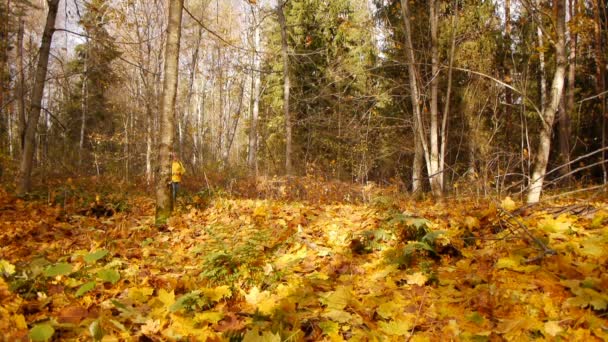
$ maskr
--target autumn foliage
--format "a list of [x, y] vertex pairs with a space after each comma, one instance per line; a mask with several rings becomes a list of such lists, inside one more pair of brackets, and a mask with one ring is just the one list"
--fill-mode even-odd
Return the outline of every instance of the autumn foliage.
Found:
[[[249, 341], [387, 340], [391, 341], [508, 340], [551, 340], [599, 341], [608, 339], [608, 273], [608, 209], [602, 196], [573, 199], [522, 208], [516, 200], [449, 199], [442, 202], [412, 199], [398, 193], [397, 188], [361, 187], [302, 179], [273, 179], [235, 184], [230, 192], [211, 189], [187, 192], [180, 198], [178, 211], [166, 227], [154, 227], [154, 203], [146, 194], [102, 193], [97, 199], [80, 184], [68, 184], [60, 191], [25, 200], [0, 192], [0, 331], [5, 340], [44, 340]], [[95, 215], [94, 207], [111, 209], [103, 215]]]

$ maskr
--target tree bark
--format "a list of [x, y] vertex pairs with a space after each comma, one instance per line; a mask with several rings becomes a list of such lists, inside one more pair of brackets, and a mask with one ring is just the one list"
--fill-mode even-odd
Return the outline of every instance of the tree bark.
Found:
[[[603, 95], [599, 96], [600, 102], [600, 107], [602, 124], [602, 148], [606, 148], [608, 141], [607, 142], [606, 121], [607, 123], [606, 99], [604, 92], [606, 88], [605, 81], [605, 68], [603, 44], [601, 34], [602, 22], [600, 12], [603, 1], [593, 0], [594, 26], [595, 53], [596, 77], [596, 92]], [[608, 170], [606, 164], [606, 152], [603, 152], [601, 157], [602, 162], [603, 180], [605, 184], [608, 180]]]
[[252, 92], [253, 104], [251, 112], [250, 126], [248, 146], [248, 166], [252, 175], [257, 175], [257, 158], [258, 136], [257, 130], [259, 114], [259, 105], [261, 81], [260, 69], [261, 65], [261, 61], [259, 53], [260, 45], [260, 25], [258, 22], [258, 17], [259, 11], [256, 5], [252, 5], [253, 26], [255, 24], [253, 35], [253, 64], [252, 77], [253, 81]]
[[5, 8], [0, 7], [0, 10], [5, 10], [0, 15], [0, 20], [2, 21], [0, 29], [0, 108], [2, 109], [10, 102], [5, 99], [9, 99], [10, 85], [10, 67], [9, 60], [10, 36], [9, 19], [11, 15], [11, 1], [9, 0], [6, 3]]
[[82, 87], [81, 91], [82, 95], [81, 112], [81, 125], [79, 145], [78, 163], [80, 167], [82, 165], [82, 161], [84, 150], [84, 145], [86, 126], [87, 114], [88, 104], [87, 106], [88, 92], [88, 64], [90, 49], [88, 37], [85, 41], [86, 49], [84, 60], [84, 66], [82, 80]]
[[[577, 39], [578, 37], [577, 33], [570, 30], [569, 53], [568, 76], [565, 111], [563, 118], [560, 118], [560, 149], [562, 156], [562, 163], [567, 164], [567, 166], [563, 167], [563, 175], [569, 174], [571, 168], [569, 163], [570, 161], [570, 142], [571, 124], [570, 119], [574, 113], [575, 109], [576, 70]], [[577, 0], [569, 0], [570, 20], [574, 20], [577, 15]]]
[[[511, 85], [512, 83], [512, 51], [511, 46], [512, 42], [511, 35], [512, 28], [511, 17], [511, 0], [505, 0], [504, 4], [505, 18], [505, 36], [506, 54], [504, 62], [504, 80], [506, 84]], [[508, 124], [512, 121], [512, 110], [513, 98], [512, 91], [509, 87], [505, 87], [505, 115], [508, 128], [512, 125]]]
[[283, 104], [284, 108], [285, 130], [285, 172], [288, 176], [292, 174], [292, 123], [289, 105], [290, 105], [290, 89], [289, 62], [287, 32], [286, 20], [284, 15], [283, 8], [285, 4], [283, 1], [279, 1], [276, 10], [280, 27], [281, 39], [281, 47], [283, 63], [283, 74], [284, 102]]
[[438, 26], [438, 16], [437, 9], [438, 1], [432, 0], [429, 3], [429, 8], [431, 32], [431, 91], [430, 114], [430, 159], [428, 172], [432, 194], [437, 198], [442, 196], [442, 187], [439, 166], [439, 133], [438, 92], [439, 63], [438, 42], [437, 36]]
[[425, 140], [423, 130], [420, 105], [420, 99], [419, 90], [416, 77], [417, 71], [412, 40], [410, 18], [410, 14], [408, 0], [401, 0], [401, 7], [404, 24], [405, 36], [406, 59], [408, 66], [408, 73], [410, 89], [410, 96], [413, 113], [414, 122], [413, 129], [415, 144], [415, 150], [412, 171], [412, 193], [420, 190], [422, 175], [422, 168], [423, 158], [426, 154]]
[[563, 92], [564, 82], [567, 64], [565, 46], [565, 0], [554, 0], [555, 14], [556, 39], [555, 44], [556, 67], [553, 78], [551, 90], [551, 98], [542, 116], [543, 121], [539, 135], [539, 140], [532, 172], [530, 188], [527, 197], [527, 203], [537, 203], [540, 199], [550, 152], [552, 130], [556, 112], [557, 112]]
[[175, 105], [178, 81], [178, 63], [180, 46], [183, 0], [171, 0], [169, 6], [169, 16], [167, 32], [167, 38], [165, 50], [164, 77], [161, 109], [160, 132], [160, 138], [158, 148], [158, 176], [156, 179], [156, 224], [165, 224], [173, 210], [173, 202], [169, 187], [171, 180], [171, 162], [170, 153], [174, 142], [175, 114]]
[[[541, 20], [542, 18], [540, 16], [536, 18], [537, 24], [537, 34], [539, 57], [539, 80], [540, 88], [539, 86], [540, 94], [540, 106], [541, 112], [545, 112], [546, 100], [546, 96], [547, 92], [546, 87], [547, 83], [546, 79], [545, 64], [544, 41], [543, 32], [541, 26], [542, 21]], [[540, 12], [540, 0], [536, 0], [537, 11]]]
[[23, 152], [26, 123], [26, 114], [25, 91], [25, 66], [23, 53], [24, 49], [23, 39], [24, 37], [24, 20], [22, 16], [19, 19], [19, 24], [17, 41], [17, 54], [18, 72], [16, 88], [17, 94], [17, 102], [19, 129], [19, 147]]
[[42, 37], [37, 65], [34, 85], [32, 91], [29, 116], [26, 126], [24, 138], [23, 151], [20, 166], [19, 180], [16, 191], [18, 195], [23, 195], [31, 190], [31, 175], [33, 164], [33, 160], [35, 149], [35, 140], [36, 130], [40, 116], [41, 110], [41, 106], [44, 90], [50, 52], [56, 17], [58, 8], [59, 0], [48, 0], [48, 10], [46, 22]]
[[446, 95], [443, 114], [441, 130], [441, 147], [439, 164], [440, 178], [440, 183], [442, 187], [442, 191], [445, 191], [445, 162], [447, 151], [448, 132], [447, 130], [450, 107], [452, 85], [453, 65], [455, 52], [456, 34], [458, 23], [458, 5], [455, 1], [454, 6], [454, 11], [452, 15], [452, 21], [451, 25], [452, 35], [450, 44], [448, 68], [447, 73], [448, 78], [447, 83]]

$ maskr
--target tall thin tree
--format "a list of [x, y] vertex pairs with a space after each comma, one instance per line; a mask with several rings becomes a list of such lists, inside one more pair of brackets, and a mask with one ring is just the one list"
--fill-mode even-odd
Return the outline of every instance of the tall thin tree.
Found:
[[563, 93], [567, 62], [565, 44], [565, 0], [554, 0], [556, 37], [554, 46], [555, 50], [556, 65], [553, 78], [550, 94], [550, 100], [542, 114], [542, 120], [538, 144], [535, 153], [535, 159], [532, 168], [531, 181], [527, 197], [527, 203], [537, 203], [540, 199], [550, 152], [552, 131], [556, 113], [558, 109]]
[[58, 8], [59, 0], [48, 0], [48, 10], [45, 27], [43, 32], [36, 70], [35, 80], [32, 91], [29, 114], [25, 129], [22, 154], [20, 168], [19, 181], [17, 187], [17, 194], [23, 195], [31, 190], [31, 176], [35, 147], [35, 140], [36, 130], [42, 108], [42, 101], [45, 84], [51, 45]]
[[177, 91], [178, 77], [178, 63], [180, 46], [182, 13], [184, 0], [171, 0], [169, 7], [169, 16], [167, 32], [167, 38], [165, 50], [164, 75], [161, 110], [160, 129], [160, 136], [158, 148], [158, 177], [156, 177], [156, 224], [165, 224], [172, 212], [174, 204], [170, 191], [169, 186], [171, 179], [171, 161], [170, 154], [174, 143], [175, 115], [175, 104]]
[[287, 26], [283, 8], [285, 6], [286, 2], [279, 0], [277, 6], [276, 11], [280, 27], [281, 39], [281, 48], [283, 63], [283, 85], [284, 89], [283, 92], [284, 100], [283, 104], [284, 108], [285, 132], [285, 139], [286, 143], [285, 150], [285, 171], [287, 175], [292, 175], [292, 169], [292, 123], [289, 105], [290, 105], [290, 88], [291, 90], [289, 71], [289, 60], [287, 34]]

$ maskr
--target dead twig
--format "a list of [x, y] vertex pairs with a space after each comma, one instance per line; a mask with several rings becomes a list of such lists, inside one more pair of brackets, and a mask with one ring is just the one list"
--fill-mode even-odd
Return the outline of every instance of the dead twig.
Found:
[[[498, 209], [500, 214], [506, 216], [508, 220], [504, 220], [504, 222], [511, 226], [514, 223], [524, 234], [524, 235], [538, 246], [541, 252], [541, 254], [535, 258], [529, 259], [525, 262], [530, 263], [541, 259], [547, 255], [553, 255], [557, 254], [556, 251], [550, 248], [541, 240], [534, 235], [518, 217], [508, 211], [502, 209]], [[512, 231], [514, 234], [515, 232], [513, 229]]]

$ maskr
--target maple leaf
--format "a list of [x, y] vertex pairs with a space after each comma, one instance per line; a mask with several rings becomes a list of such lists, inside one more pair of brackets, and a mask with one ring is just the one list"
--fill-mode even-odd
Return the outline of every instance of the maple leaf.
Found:
[[195, 322], [193, 319], [172, 314], [171, 317], [171, 321], [169, 327], [161, 331], [161, 334], [171, 340], [189, 340], [202, 341], [213, 340], [217, 335], [207, 326], [201, 328], [197, 327]]
[[282, 341], [280, 334], [276, 333], [276, 334], [269, 331], [260, 332], [257, 328], [247, 331], [243, 337], [243, 342], [278, 342]]
[[388, 322], [382, 321], [378, 323], [380, 330], [389, 335], [394, 336], [402, 336], [409, 335], [410, 331], [414, 324], [414, 322], [409, 320], [392, 320]]
[[550, 336], [554, 337], [561, 333], [564, 329], [559, 325], [559, 322], [555, 321], [548, 321], [544, 323], [544, 331]]
[[516, 209], [516, 205], [514, 201], [513, 201], [509, 195], [502, 200], [501, 205], [502, 208], [507, 211], [512, 211]]
[[213, 302], [217, 302], [224, 298], [228, 298], [232, 295], [232, 291], [231, 291], [229, 286], [226, 285], [213, 288], [205, 288], [201, 289], [201, 292], [209, 299]]
[[321, 296], [321, 302], [326, 305], [328, 309], [339, 310], [343, 310], [352, 298], [352, 287], [340, 286], [334, 291], [326, 293]]
[[5, 276], [9, 276], [15, 273], [15, 266], [11, 264], [7, 261], [3, 259], [1, 259], [0, 262], [0, 273], [4, 274]]
[[325, 311], [322, 315], [322, 316], [330, 319], [333, 321], [340, 323], [354, 323], [353, 320], [353, 315], [348, 312], [341, 310], [330, 309]]
[[256, 286], [251, 289], [249, 293], [245, 294], [246, 301], [250, 304], [257, 308], [261, 313], [266, 314], [272, 314], [277, 305], [277, 298], [271, 295], [270, 291], [264, 291], [260, 292], [258, 287]]
[[194, 318], [194, 321], [198, 323], [207, 323], [216, 324], [224, 318], [224, 314], [220, 312], [212, 311], [206, 311], [201, 313], [197, 313]]
[[549, 215], [547, 215], [540, 221], [539, 221], [537, 225], [540, 229], [550, 233], [568, 233], [574, 231], [571, 220], [565, 215], [561, 215], [556, 219]]
[[153, 293], [154, 289], [150, 287], [143, 287], [141, 288], [130, 288], [128, 292], [128, 297], [131, 299], [136, 302], [145, 303], [148, 299]]
[[408, 284], [413, 285], [423, 286], [428, 280], [427, 276], [421, 272], [417, 272], [415, 273], [410, 275], [406, 275], [406, 277], [405, 278]]
[[388, 319], [394, 316], [403, 310], [404, 304], [397, 300], [391, 300], [380, 305], [376, 310], [379, 316], [385, 319]]
[[145, 335], [154, 335], [158, 333], [160, 331], [161, 327], [161, 321], [158, 319], [154, 320], [152, 319], [148, 319], [145, 324], [141, 326], [141, 333]]
[[480, 227], [480, 220], [475, 217], [470, 216], [466, 216], [464, 220], [464, 223], [465, 227], [471, 230], [475, 229]]
[[175, 295], [173, 290], [170, 291], [172, 292], [168, 292], [164, 289], [160, 289], [158, 293], [158, 299], [164, 304], [165, 308], [168, 308], [175, 303]]

